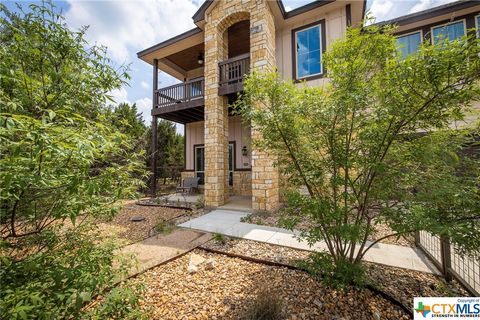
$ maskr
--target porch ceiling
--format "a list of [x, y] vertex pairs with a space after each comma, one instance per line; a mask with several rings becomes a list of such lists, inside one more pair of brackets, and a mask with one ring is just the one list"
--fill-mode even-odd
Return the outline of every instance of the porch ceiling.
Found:
[[173, 54], [166, 57], [164, 57], [174, 64], [186, 71], [193, 70], [203, 66], [198, 63], [198, 57], [199, 53], [204, 53], [204, 43], [200, 43], [191, 47]]

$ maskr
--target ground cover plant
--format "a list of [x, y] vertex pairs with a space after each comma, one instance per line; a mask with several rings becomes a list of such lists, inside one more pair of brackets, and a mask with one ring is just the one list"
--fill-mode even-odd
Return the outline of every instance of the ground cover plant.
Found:
[[[360, 281], [362, 270], [358, 265], [368, 250], [386, 237], [392, 237], [423, 230], [448, 238], [465, 252], [478, 254], [480, 249], [480, 223], [479, 158], [462, 156], [464, 148], [478, 146], [479, 124], [462, 122], [471, 112], [471, 102], [480, 100], [480, 42], [473, 31], [461, 39], [451, 41], [439, 39], [435, 45], [424, 42], [418, 52], [407, 57], [401, 56], [391, 27], [370, 26], [362, 29], [349, 29], [345, 38], [335, 41], [322, 57], [327, 79], [322, 87], [309, 87], [284, 80], [276, 73], [266, 74], [252, 73], [245, 82], [245, 93], [236, 106], [237, 111], [249, 121], [262, 138], [254, 141], [255, 147], [268, 152], [276, 161], [277, 167], [290, 186], [285, 195], [287, 200], [286, 217], [282, 224], [293, 229], [297, 223], [308, 220], [310, 225], [300, 235], [311, 243], [321, 240], [325, 241], [329, 254], [313, 257], [314, 264], [322, 264], [335, 279], [349, 283]], [[393, 232], [368, 243], [376, 223], [386, 224]], [[298, 191], [301, 186], [308, 190], [306, 195]], [[461, 123], [464, 127], [453, 129], [455, 123]]]

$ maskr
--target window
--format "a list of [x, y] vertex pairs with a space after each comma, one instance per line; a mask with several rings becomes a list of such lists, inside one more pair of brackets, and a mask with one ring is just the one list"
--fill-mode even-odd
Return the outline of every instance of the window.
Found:
[[412, 33], [405, 35], [404, 35], [397, 37], [397, 45], [401, 53], [402, 57], [406, 57], [411, 54], [416, 52], [419, 48], [421, 44], [422, 40], [422, 35], [420, 31]]
[[475, 21], [477, 33], [477, 37], [480, 37], [480, 15], [479, 15], [475, 17]]
[[464, 20], [459, 21], [432, 28], [433, 43], [446, 39], [452, 41], [456, 39], [465, 35], [465, 27]]
[[205, 150], [204, 146], [195, 146], [194, 149], [194, 153], [195, 161], [194, 166], [195, 164], [195, 177], [196, 177], [200, 178], [199, 182], [200, 186], [204, 184], [204, 177], [205, 163], [204, 150]]
[[294, 55], [294, 62], [295, 70], [294, 77], [297, 79], [302, 79], [323, 74], [322, 61], [322, 51], [324, 49], [324, 21], [312, 26], [302, 27], [301, 29], [293, 30], [294, 46], [295, 50]]

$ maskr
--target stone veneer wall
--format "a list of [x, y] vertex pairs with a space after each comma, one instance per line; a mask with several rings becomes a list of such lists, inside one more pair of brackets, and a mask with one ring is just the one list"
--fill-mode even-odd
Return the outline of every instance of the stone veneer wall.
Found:
[[251, 196], [252, 194], [251, 172], [249, 171], [234, 171], [233, 174], [233, 186], [230, 187], [231, 193], [231, 194], [241, 196]]
[[[266, 0], [223, 0], [217, 2], [209, 13], [208, 11], [205, 16], [205, 141], [205, 202], [207, 206], [217, 207], [225, 203], [228, 198], [228, 114], [226, 97], [218, 97], [218, 62], [227, 59], [228, 49], [227, 28], [237, 22], [249, 19], [251, 30], [256, 29], [250, 36], [250, 47], [251, 69], [262, 71], [275, 70], [275, 32], [274, 19]], [[252, 202], [253, 209], [259, 211], [277, 209], [279, 202], [278, 171], [273, 166], [273, 159], [263, 152], [252, 150], [252, 170], [251, 174]], [[261, 139], [260, 133], [252, 127], [252, 139]]]

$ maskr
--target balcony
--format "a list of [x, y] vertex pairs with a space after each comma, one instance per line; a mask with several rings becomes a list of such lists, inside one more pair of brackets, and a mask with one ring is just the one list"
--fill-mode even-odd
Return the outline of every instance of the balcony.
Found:
[[[178, 84], [156, 90], [154, 93], [154, 107], [151, 114], [169, 120], [180, 123], [186, 123], [204, 120], [204, 107], [205, 79], [202, 77]], [[250, 67], [250, 57], [248, 53], [220, 62], [219, 65], [219, 80], [218, 95], [230, 95], [243, 90], [243, 83], [244, 75], [249, 73]]]
[[156, 90], [155, 93], [154, 109], [152, 111], [152, 115], [156, 115], [168, 120], [183, 123], [198, 121], [204, 120], [204, 113], [203, 109], [204, 103], [204, 78], [202, 77], [196, 79]]
[[219, 86], [218, 95], [226, 95], [242, 91], [243, 89], [243, 83], [244, 75], [248, 74], [250, 69], [250, 57], [249, 53], [237, 56], [219, 63]]

